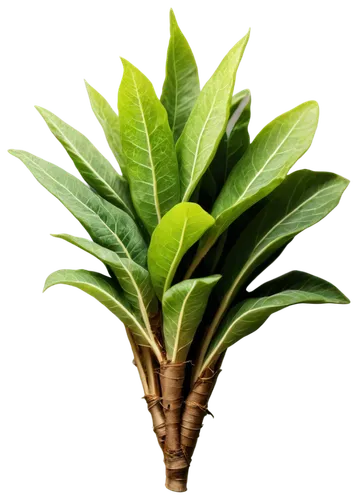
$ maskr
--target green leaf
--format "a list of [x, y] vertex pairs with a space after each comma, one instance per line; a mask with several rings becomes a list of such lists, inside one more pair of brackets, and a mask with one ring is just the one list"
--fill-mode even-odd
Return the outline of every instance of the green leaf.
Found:
[[132, 259], [140, 265], [145, 266], [147, 249], [145, 242], [132, 218], [126, 213], [100, 197], [78, 179], [60, 168], [25, 151], [11, 150], [9, 152], [21, 160], [27, 167], [38, 181], [42, 185], [60, 201], [81, 223], [95, 242], [117, 253], [120, 257]]
[[148, 252], [148, 266], [154, 288], [160, 300], [170, 286], [181, 259], [187, 251], [204, 233], [214, 222], [213, 218], [198, 205], [190, 202], [184, 202], [175, 206], [165, 215], [160, 223], [153, 233]]
[[186, 361], [187, 355], [198, 326], [202, 318], [212, 289], [221, 277], [220, 275], [214, 275], [209, 277], [187, 280], [181, 282], [175, 285], [165, 292], [163, 299], [164, 337], [167, 355], [172, 362], [181, 362]]
[[237, 102], [235, 107], [228, 122], [226, 130], [227, 142], [227, 152], [225, 176], [225, 180], [232, 169], [241, 158], [250, 144], [250, 139], [248, 130], [251, 114], [251, 94], [249, 90], [244, 90], [237, 94]]
[[206, 271], [210, 274], [215, 272], [219, 267], [223, 254], [225, 255], [224, 251], [227, 244], [227, 239], [228, 235], [227, 231], [220, 236], [215, 245], [211, 248], [204, 261], [203, 262], [202, 269]]
[[251, 294], [249, 298], [241, 302], [230, 311], [226, 319], [211, 344], [203, 366], [203, 370], [210, 365], [213, 360], [230, 346], [242, 338], [258, 329], [268, 318], [271, 314], [291, 305], [302, 303], [309, 303], [316, 304], [327, 303], [346, 304], [350, 301], [334, 286], [327, 281], [303, 272], [293, 271], [269, 282], [260, 287]]
[[76, 287], [84, 291], [95, 298], [105, 306], [123, 322], [135, 334], [137, 343], [144, 346], [151, 347], [152, 343], [140, 320], [136, 317], [128, 303], [121, 292], [115, 286], [113, 280], [99, 273], [82, 270], [66, 270], [58, 270], [50, 275], [45, 282], [44, 291], [56, 284], [64, 284]]
[[210, 335], [214, 332], [227, 309], [239, 291], [243, 289], [256, 269], [273, 256], [298, 234], [305, 229], [315, 224], [325, 217], [338, 203], [348, 183], [346, 179], [331, 173], [300, 170], [288, 176], [284, 182], [271, 193], [262, 209], [248, 225], [228, 255], [222, 271], [223, 277], [216, 294], [222, 299], [215, 317], [210, 326]]
[[293, 165], [306, 151], [312, 142], [318, 121], [318, 106], [316, 102], [309, 101], [280, 116], [274, 120], [263, 129], [248, 148], [245, 154], [232, 170], [214, 205], [212, 213], [216, 220], [214, 225], [200, 243], [198, 253], [193, 263], [192, 269], [198, 264], [222, 233], [228, 228], [230, 224], [255, 203], [266, 196], [282, 182]]
[[123, 76], [118, 95], [118, 107], [120, 115], [120, 131], [126, 170], [130, 186], [131, 195], [136, 211], [151, 235], [165, 213], [169, 211], [180, 199], [179, 174], [172, 133], [169, 126], [166, 110], [157, 97], [150, 81], [137, 69], [127, 61], [122, 59], [124, 70]]
[[105, 134], [108, 143], [119, 165], [124, 176], [126, 177], [125, 167], [123, 157], [121, 142], [120, 138], [119, 119], [118, 115], [114, 111], [108, 103], [105, 98], [101, 96], [98, 92], [85, 81], [87, 91], [89, 96], [91, 107]]
[[118, 173], [109, 162], [91, 143], [86, 137], [63, 121], [54, 114], [43, 108], [36, 106], [36, 108], [44, 119], [51, 131], [67, 151], [84, 180], [101, 196], [114, 205], [124, 210], [133, 218], [135, 218], [135, 214], [130, 195], [127, 181], [122, 177]]
[[177, 150], [180, 172], [182, 197], [183, 201], [188, 201], [195, 188], [208, 167], [214, 156], [225, 129], [229, 115], [232, 92], [234, 87], [237, 69], [249, 38], [249, 33], [234, 46], [225, 57], [213, 75], [201, 91], [183, 131], [177, 143]]
[[171, 8], [170, 13], [170, 38], [167, 55], [166, 70], [166, 76], [163, 87], [161, 101], [167, 111], [169, 123], [172, 130], [175, 143], [181, 134], [200, 91], [200, 87], [197, 67], [194, 56], [188, 43], [177, 23], [173, 10]]
[[148, 271], [130, 259], [120, 258], [116, 253], [93, 242], [87, 239], [66, 234], [58, 234], [53, 236], [64, 240], [80, 248], [94, 256], [111, 268], [123, 290], [127, 300], [131, 304], [132, 308], [137, 314], [142, 316], [145, 325], [149, 332], [151, 332], [149, 317], [155, 315], [158, 308], [158, 304]]
[[250, 143], [248, 128], [250, 117], [251, 95], [249, 90], [243, 90], [234, 96], [235, 100], [235, 104], [231, 106], [231, 115], [228, 122], [225, 133], [221, 141], [214, 158], [209, 168], [204, 177], [204, 179], [210, 171], [214, 177], [218, 190], [222, 188], [229, 174], [236, 163], [240, 160]]

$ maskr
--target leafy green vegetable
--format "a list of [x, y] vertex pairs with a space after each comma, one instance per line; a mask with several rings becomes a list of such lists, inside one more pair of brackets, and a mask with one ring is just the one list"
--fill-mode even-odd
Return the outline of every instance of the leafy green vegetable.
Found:
[[117, 161], [121, 168], [123, 175], [125, 175], [125, 169], [122, 151], [119, 126], [119, 118], [105, 99], [92, 87], [85, 81], [86, 86], [92, 109], [104, 132], [108, 143]]
[[204, 366], [209, 366], [211, 361], [233, 344], [242, 338], [258, 329], [268, 318], [271, 314], [291, 305], [302, 303], [314, 303], [318, 304], [327, 303], [346, 304], [350, 301], [338, 289], [328, 282], [312, 275], [297, 271], [293, 271], [261, 286], [251, 294], [249, 298], [241, 302], [229, 312], [227, 318], [215, 337], [210, 347]]
[[216, 220], [214, 225], [206, 234], [199, 246], [198, 254], [192, 266], [193, 270], [219, 237], [238, 216], [272, 191], [283, 181], [289, 170], [294, 164], [307, 150], [312, 142], [318, 121], [318, 104], [314, 101], [309, 101], [278, 117], [269, 124], [260, 132], [241, 159], [232, 170], [214, 205], [212, 213]]
[[54, 114], [43, 108], [37, 106], [36, 108], [44, 119], [51, 131], [64, 147], [73, 161], [78, 170], [86, 182], [100, 195], [105, 199], [114, 205], [124, 210], [133, 218], [135, 218], [135, 214], [130, 195], [127, 181], [119, 175], [108, 161], [91, 143], [85, 136], [64, 122]]
[[177, 143], [177, 150], [180, 172], [182, 197], [182, 201], [188, 201], [198, 183], [208, 167], [215, 154], [217, 148], [225, 130], [230, 108], [232, 92], [234, 87], [237, 69], [249, 38], [249, 33], [244, 37], [229, 51], [213, 75], [201, 91], [183, 131]]
[[84, 238], [72, 236], [67, 234], [58, 234], [53, 236], [69, 242], [94, 256], [110, 267], [113, 271], [121, 286], [128, 301], [131, 305], [133, 310], [140, 315], [141, 315], [148, 331], [151, 332], [148, 316], [152, 316], [156, 314], [158, 309], [158, 304], [148, 271], [130, 259], [121, 258], [114, 252]]
[[129, 215], [105, 200], [101, 198], [78, 179], [60, 168], [25, 151], [11, 150], [9, 152], [23, 162], [39, 182], [63, 204], [79, 221], [85, 228], [95, 242], [117, 253], [119, 257], [130, 258], [140, 265], [145, 266], [147, 249], [146, 245], [135, 223]]
[[126, 60], [122, 59], [124, 70], [123, 76], [118, 95], [118, 106], [120, 117], [120, 126], [121, 142], [125, 159], [125, 170], [128, 177], [133, 203], [138, 214], [149, 232], [151, 234], [165, 213], [169, 211], [180, 199], [180, 192], [178, 166], [175, 151], [173, 137], [169, 125], [166, 111], [155, 94], [152, 84], [141, 72]]
[[170, 13], [170, 38], [167, 55], [166, 70], [166, 76], [163, 87], [161, 101], [167, 111], [169, 123], [173, 133], [174, 141], [178, 139], [181, 134], [200, 91], [200, 87], [197, 67], [194, 56], [188, 43], [177, 23], [173, 10], [171, 8]]
[[186, 252], [204, 233], [214, 222], [214, 219], [198, 205], [190, 202], [183, 202], [172, 208], [163, 218], [161, 222], [155, 230], [152, 236], [148, 252], [148, 265], [153, 285], [158, 297], [161, 299], [170, 286], [180, 261]]
[[306, 170], [300, 170], [288, 176], [284, 182], [269, 196], [264, 207], [250, 223], [240, 237], [228, 256], [223, 271], [224, 277], [218, 291], [221, 296], [225, 293], [223, 300], [227, 304], [232, 301], [239, 289], [243, 287], [254, 270], [280, 248], [285, 245], [296, 235], [305, 229], [317, 223], [336, 207], [349, 182], [336, 174]]
[[164, 324], [163, 328], [165, 344], [168, 359], [173, 362], [182, 362], [186, 360], [189, 349], [194, 337], [197, 328], [203, 316], [211, 290], [222, 276], [218, 275], [214, 275], [209, 277], [187, 280], [181, 282], [168, 289], [163, 296], [163, 308]]

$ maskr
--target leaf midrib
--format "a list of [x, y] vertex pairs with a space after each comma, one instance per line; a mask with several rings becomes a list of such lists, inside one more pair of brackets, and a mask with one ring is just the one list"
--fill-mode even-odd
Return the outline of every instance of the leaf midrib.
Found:
[[176, 357], [179, 351], [179, 348], [178, 350], [180, 336], [182, 323], [184, 315], [184, 313], [187, 302], [195, 287], [195, 282], [194, 282], [191, 287], [183, 301], [178, 320], [176, 332], [175, 337], [175, 342], [173, 350], [173, 354], [172, 361], [176, 363]]
[[134, 288], [136, 290], [139, 303], [139, 305], [143, 320], [145, 324], [148, 334], [151, 339], [152, 342], [155, 342], [150, 323], [148, 316], [147, 310], [145, 306], [143, 297], [140, 289], [132, 273], [123, 262], [122, 259], [118, 258], [121, 260], [122, 265], [130, 279]]
[[152, 150], [146, 121], [143, 108], [138, 89], [137, 85], [133, 71], [131, 71], [132, 80], [134, 85], [141, 114], [142, 118], [142, 122], [144, 126], [146, 138], [148, 149], [149, 160], [151, 165], [152, 178], [153, 184], [153, 192], [154, 202], [158, 223], [159, 223], [161, 219], [160, 204], [158, 196], [157, 183], [155, 173], [155, 168], [152, 155]]
[[[195, 170], [195, 169], [199, 154], [199, 150], [204, 132], [205, 132], [207, 124], [210, 118], [214, 108], [219, 90], [218, 89], [215, 93], [210, 110], [198, 137], [197, 145], [195, 153], [190, 176], [190, 181], [186, 190], [183, 196], [182, 201], [187, 201], [187, 196], [190, 197], [190, 189], [193, 181]], [[189, 190], [189, 195], [187, 195], [187, 194]]]
[[173, 124], [172, 126], [173, 134], [175, 134], [176, 125], [177, 111], [178, 92], [178, 88], [177, 73], [176, 67], [175, 46], [175, 29], [174, 27], [172, 34], [173, 41], [172, 46], [173, 67], [174, 72], [175, 90], [175, 103], [174, 107]]
[[186, 229], [188, 222], [188, 217], [186, 217], [184, 221], [182, 229], [178, 247], [174, 257], [170, 265], [164, 285], [163, 291], [163, 295], [165, 293], [168, 288], [170, 282], [172, 278], [171, 274], [172, 274], [174, 268], [178, 257], [182, 248], [184, 240], [184, 237]]

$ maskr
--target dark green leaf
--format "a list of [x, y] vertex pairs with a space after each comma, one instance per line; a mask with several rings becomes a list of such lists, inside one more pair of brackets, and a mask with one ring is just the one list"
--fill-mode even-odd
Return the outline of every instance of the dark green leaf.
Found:
[[104, 156], [97, 150], [85, 136], [64, 122], [54, 114], [45, 109], [40, 107], [36, 107], [54, 135], [64, 147], [73, 161], [78, 170], [86, 182], [102, 197], [116, 206], [124, 210], [135, 219], [135, 213], [130, 196], [128, 182], [122, 177], [121, 177]]
[[130, 258], [142, 266], [146, 266], [146, 259], [147, 247], [133, 219], [126, 213], [100, 197], [78, 179], [62, 169], [27, 152], [16, 150], [9, 150], [11, 154], [19, 158], [28, 168], [38, 181], [42, 185], [58, 199], [82, 224], [95, 242], [117, 253], [119, 257]]
[[271, 314], [291, 305], [302, 303], [320, 304], [325, 303], [348, 304], [349, 300], [335, 287], [327, 281], [303, 272], [293, 271], [261, 286], [251, 294], [249, 298], [241, 302], [230, 311], [227, 317], [211, 344], [203, 367], [203, 371], [221, 353], [237, 341], [258, 329], [268, 318]]
[[114, 314], [127, 326], [131, 329], [136, 336], [136, 339], [139, 345], [151, 347], [151, 342], [145, 329], [140, 320], [136, 317], [128, 303], [121, 292], [114, 286], [113, 280], [99, 273], [82, 270], [70, 270], [66, 269], [57, 271], [51, 274], [45, 282], [44, 291], [56, 284], [67, 284], [79, 288], [95, 298], [104, 305]]
[[72, 236], [67, 234], [58, 234], [53, 236], [64, 240], [84, 250], [97, 258], [111, 268], [123, 290], [128, 301], [138, 316], [141, 315], [148, 331], [151, 332], [149, 320], [149, 316], [153, 316], [157, 311], [158, 305], [154, 290], [151, 283], [148, 271], [130, 259], [120, 258], [116, 253], [93, 242], [84, 238]]
[[210, 327], [210, 335], [217, 327], [221, 319], [237, 294], [247, 283], [252, 273], [292, 239], [297, 234], [321, 220], [337, 205], [348, 183], [346, 179], [331, 173], [300, 170], [288, 176], [284, 182], [268, 197], [264, 207], [246, 228], [228, 256], [222, 272], [223, 278], [216, 293], [222, 298], [220, 306]]

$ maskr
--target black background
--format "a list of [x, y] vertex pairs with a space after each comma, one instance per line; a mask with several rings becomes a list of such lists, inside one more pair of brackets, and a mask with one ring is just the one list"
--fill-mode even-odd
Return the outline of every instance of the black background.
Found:
[[[86, 297], [73, 297], [71, 290], [59, 290], [56, 297], [39, 297], [39, 273], [55, 262], [87, 263], [87, 258], [72, 257], [70, 249], [57, 249], [54, 241], [39, 241], [39, 232], [48, 230], [48, 224], [71, 221], [53, 201], [43, 201], [23, 181], [23, 170], [15, 168], [14, 162], [3, 161], [2, 168], [4, 220], [3, 231], [3, 325], [2, 342], [4, 434], [9, 445], [4, 448], [9, 480], [14, 494], [24, 490], [50, 499], [57, 493], [109, 498], [124, 494], [159, 496], [159, 458], [152, 455], [151, 434], [144, 431], [144, 410], [136, 400], [135, 377], [128, 377], [127, 347], [120, 343], [120, 331], [88, 302]], [[201, 438], [200, 457], [193, 466], [193, 495], [200, 498], [216, 489], [219, 495], [238, 496], [244, 491], [252, 493], [262, 489], [267, 493], [321, 492], [323, 487], [333, 488], [349, 439], [349, 426], [343, 424], [349, 417], [349, 346], [353, 332], [353, 313], [329, 313], [315, 308], [307, 314], [296, 312], [281, 314], [281, 318], [234, 352], [225, 369], [224, 384], [219, 384], [215, 402], [216, 422]], [[31, 96], [40, 95], [43, 103], [57, 103], [60, 110], [73, 110], [73, 119], [87, 120], [87, 110], [79, 101], [79, 72], [89, 71], [89, 79], [97, 79], [97, 87], [111, 87], [111, 72], [120, 68], [111, 65], [111, 47], [125, 47], [159, 79], [159, 8], [167, 6], [154, 1], [144, 8], [133, 2], [122, 7], [117, 3], [112, 9], [68, 8], [37, 15], [22, 11], [15, 26], [2, 33], [1, 144], [33, 144], [33, 151], [49, 150], [46, 138], [39, 135], [38, 123], [31, 120]], [[346, 89], [335, 86], [332, 73], [332, 39], [336, 36], [313, 15], [303, 22], [288, 15], [285, 22], [257, 22], [257, 48], [249, 50], [248, 71], [242, 78], [257, 80], [257, 118], [262, 120], [264, 111], [279, 111], [280, 103], [294, 103], [297, 95], [329, 95], [329, 128], [321, 130], [321, 153], [313, 153], [313, 166], [333, 168], [347, 165], [342, 142], [342, 98]], [[336, 225], [322, 224], [320, 233], [310, 233], [283, 257], [275, 270], [288, 270], [288, 264], [318, 272], [335, 272], [346, 288], [353, 288], [354, 244], [352, 239], [353, 201], [347, 201]], [[183, 2], [185, 30], [201, 41], [201, 62], [214, 63], [216, 49], [249, 19], [255, 20], [255, 12], [235, 10], [236, 2], [204, 3]]]

